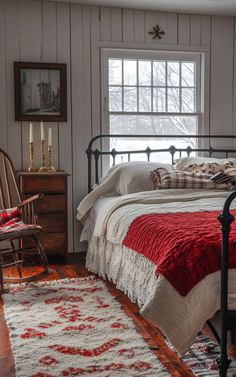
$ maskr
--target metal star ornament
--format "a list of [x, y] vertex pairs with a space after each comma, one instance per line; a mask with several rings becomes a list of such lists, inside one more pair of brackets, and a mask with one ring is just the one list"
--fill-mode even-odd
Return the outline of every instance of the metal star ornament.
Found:
[[160, 27], [157, 23], [157, 25], [153, 27], [153, 31], [149, 31], [149, 33], [147, 34], [153, 35], [153, 39], [158, 39], [160, 40], [165, 33], [163, 30], [162, 31]]

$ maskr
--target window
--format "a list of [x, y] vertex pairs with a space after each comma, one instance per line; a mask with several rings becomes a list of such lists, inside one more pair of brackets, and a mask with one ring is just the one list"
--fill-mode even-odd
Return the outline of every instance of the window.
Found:
[[[158, 147], [163, 148], [168, 147], [172, 144], [180, 146], [196, 146], [196, 140], [186, 138], [190, 134], [196, 134], [201, 126], [201, 53], [179, 52], [174, 53], [154, 51], [129, 51], [104, 49], [102, 54], [103, 62], [103, 130], [112, 134], [131, 134], [170, 135], [183, 134], [184, 138], [178, 142], [169, 139], [161, 140]], [[132, 139], [119, 139], [113, 138], [111, 146], [121, 150], [138, 149], [145, 149], [147, 145], [151, 148], [157, 148], [157, 141], [145, 139], [145, 141]], [[136, 155], [136, 159], [146, 159], [146, 156]], [[153, 153], [152, 159], [156, 159]], [[121, 156], [121, 161], [125, 159]]]

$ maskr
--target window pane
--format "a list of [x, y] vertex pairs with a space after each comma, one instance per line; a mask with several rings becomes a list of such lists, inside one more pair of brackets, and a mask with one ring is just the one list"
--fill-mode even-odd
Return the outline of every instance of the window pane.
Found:
[[179, 100], [179, 89], [175, 88], [169, 88], [167, 89], [168, 101], [168, 107], [167, 111], [170, 112], [178, 112], [180, 111]]
[[142, 112], [150, 112], [151, 110], [151, 88], [141, 87], [139, 89], [139, 111]]
[[166, 62], [160, 61], [154, 61], [153, 64], [153, 85], [156, 86], [166, 86]]
[[134, 57], [120, 58], [117, 57], [108, 59], [108, 67], [109, 111], [114, 112], [137, 112], [170, 113], [176, 113], [183, 112], [190, 113], [196, 111], [196, 98], [197, 94], [196, 71], [196, 67], [198, 63], [194, 59], [189, 61], [185, 60], [161, 60], [149, 58], [139, 58], [134, 55]]
[[188, 89], [182, 88], [182, 112], [194, 112], [195, 110], [195, 90], [193, 89]]
[[167, 85], [170, 86], [179, 86], [179, 69], [180, 65], [179, 62], [173, 62], [169, 61], [168, 63], [167, 61]]
[[165, 112], [166, 110], [166, 89], [164, 88], [153, 88], [153, 111], [156, 112]]
[[125, 60], [123, 61], [124, 77], [124, 85], [137, 85], [137, 64], [136, 60]]
[[182, 80], [181, 85], [184, 86], [188, 86], [192, 87], [195, 86], [195, 63], [191, 62], [183, 62], [182, 65]]
[[137, 111], [137, 88], [135, 87], [126, 87], [128, 86], [124, 87], [124, 111]]
[[[129, 134], [162, 135], [169, 134], [178, 135], [182, 135], [187, 137], [188, 134], [197, 134], [197, 121], [198, 117], [194, 115], [174, 115], [163, 114], [165, 115], [139, 114], [130, 115], [122, 114], [111, 114], [110, 119], [111, 133], [116, 134]], [[187, 139], [188, 145], [193, 146], [191, 139]], [[174, 144], [176, 144], [179, 142], [183, 143], [183, 140], [178, 140], [178, 138]]]
[[151, 62], [149, 61], [143, 61], [139, 60], [138, 64], [139, 68], [139, 85], [146, 86], [150, 86], [151, 84]]
[[[197, 116], [168, 116], [168, 114], [164, 115], [134, 115], [110, 115], [110, 130], [111, 134], [134, 134], [134, 139], [128, 138], [116, 138], [112, 139], [110, 147], [119, 150], [139, 150], [146, 149], [148, 145], [152, 149], [163, 149], [168, 148], [172, 145], [181, 148], [186, 148], [189, 146], [196, 149], [197, 143], [196, 139], [188, 138], [188, 134], [197, 134]], [[184, 135], [183, 139], [148, 139], [139, 139], [135, 138], [135, 134], [158, 135], [172, 134], [175, 135]], [[151, 153], [150, 161], [154, 161], [171, 162], [171, 156], [169, 152], [155, 152], [157, 153]], [[146, 153], [136, 154], [130, 156], [130, 160], [146, 160], [147, 158]], [[116, 163], [124, 161], [127, 161], [127, 155], [117, 157]], [[179, 154], [177, 152], [174, 158], [179, 158]], [[193, 152], [190, 156], [194, 156]]]
[[120, 59], [109, 59], [109, 85], [122, 85], [122, 60]]
[[109, 110], [112, 111], [122, 111], [122, 87], [118, 87], [110, 86], [109, 89]]

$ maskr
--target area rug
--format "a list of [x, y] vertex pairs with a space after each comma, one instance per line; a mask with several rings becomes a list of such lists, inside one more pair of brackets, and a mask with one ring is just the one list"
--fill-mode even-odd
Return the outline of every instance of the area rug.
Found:
[[10, 330], [12, 348], [14, 356], [17, 377], [57, 377], [92, 376], [97, 377], [120, 376], [171, 376], [166, 367], [159, 361], [154, 352], [150, 349], [136, 329], [132, 321], [123, 311], [120, 305], [109, 292], [105, 284], [101, 280], [90, 278], [76, 279], [17, 286], [11, 289], [10, 293], [4, 295], [4, 308], [7, 324]]
[[[166, 346], [162, 335], [160, 335], [160, 343], [155, 347], [151, 347], [137, 330], [133, 321], [122, 309], [120, 304], [109, 291], [105, 283], [99, 279], [92, 277], [87, 278], [59, 280], [51, 282], [36, 283], [11, 287], [8, 294], [3, 295], [5, 316], [10, 333], [16, 371], [16, 377], [67, 377], [82, 376], [107, 377], [126, 376], [130, 377], [143, 376], [155, 377], [178, 376], [191, 376], [218, 377], [218, 372], [215, 360], [219, 351], [216, 345], [208, 338], [201, 335], [188, 353], [182, 359], [175, 352]], [[232, 369], [229, 376], [235, 376]], [[192, 372], [186, 368], [191, 368]]]
[[[199, 334], [195, 342], [187, 353], [183, 357], [179, 356], [184, 362], [193, 372], [195, 376], [200, 377], [219, 377], [219, 371], [218, 366], [216, 361], [220, 354], [220, 350], [218, 345], [214, 342], [207, 336], [203, 334]], [[236, 366], [234, 360], [228, 370], [227, 377], [236, 377]], [[173, 348], [171, 344], [168, 342], [170, 348]]]

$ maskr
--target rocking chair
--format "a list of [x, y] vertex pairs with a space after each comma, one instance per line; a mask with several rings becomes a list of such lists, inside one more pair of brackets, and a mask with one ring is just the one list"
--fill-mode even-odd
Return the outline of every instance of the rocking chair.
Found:
[[[0, 149], [0, 242], [3, 247], [0, 247], [0, 288], [3, 292], [3, 282], [11, 283], [26, 282], [37, 280], [49, 274], [47, 258], [43, 246], [38, 237], [42, 229], [37, 223], [37, 215], [35, 211], [35, 202], [43, 196], [39, 194], [22, 201], [21, 201], [14, 168], [12, 162], [9, 157], [4, 151]], [[22, 268], [25, 261], [25, 255], [37, 254], [39, 261], [43, 268], [42, 272], [25, 277], [22, 276]], [[3, 275], [3, 268], [12, 266], [16, 266], [20, 278], [7, 277]], [[31, 245], [29, 242], [27, 247], [27, 240], [31, 239]]]

